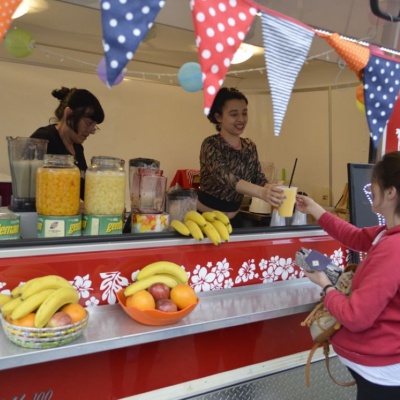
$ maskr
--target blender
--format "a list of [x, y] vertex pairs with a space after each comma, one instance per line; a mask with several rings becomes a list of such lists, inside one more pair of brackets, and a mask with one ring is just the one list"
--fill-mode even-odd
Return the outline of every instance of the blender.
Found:
[[36, 211], [36, 170], [43, 165], [43, 158], [47, 151], [47, 147], [48, 141], [43, 139], [28, 138], [22, 137], [15, 137], [7, 136], [9, 161], [12, 181], [12, 195], [9, 209], [18, 212], [23, 212]]

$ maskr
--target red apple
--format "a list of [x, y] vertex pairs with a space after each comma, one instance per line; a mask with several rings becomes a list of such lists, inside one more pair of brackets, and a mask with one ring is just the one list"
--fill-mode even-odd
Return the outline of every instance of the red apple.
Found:
[[53, 328], [73, 324], [72, 319], [68, 313], [64, 312], [60, 311], [60, 312], [55, 313], [51, 318], [47, 324], [47, 327]]
[[148, 290], [155, 300], [162, 299], [168, 299], [170, 294], [170, 289], [166, 284], [159, 282], [155, 283], [148, 288]]
[[178, 310], [176, 305], [172, 300], [164, 298], [156, 300], [156, 309], [165, 312], [177, 312]]

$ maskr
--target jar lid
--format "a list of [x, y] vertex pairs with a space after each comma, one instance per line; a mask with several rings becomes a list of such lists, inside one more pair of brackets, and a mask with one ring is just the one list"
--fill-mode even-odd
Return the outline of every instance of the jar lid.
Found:
[[160, 166], [160, 162], [158, 160], [147, 158], [135, 158], [129, 160], [129, 165], [133, 167], [142, 167], [157, 168], [157, 170]]
[[176, 200], [186, 198], [197, 198], [197, 194], [195, 190], [193, 189], [185, 189], [179, 188], [181, 189], [176, 189], [169, 192], [168, 192], [167, 196], [169, 200]]

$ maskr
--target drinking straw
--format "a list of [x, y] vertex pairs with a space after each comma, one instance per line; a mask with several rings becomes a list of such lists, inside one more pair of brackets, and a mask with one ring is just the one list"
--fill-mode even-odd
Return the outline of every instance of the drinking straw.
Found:
[[291, 176], [289, 184], [289, 187], [291, 187], [292, 182], [296, 167], [297, 163], [297, 159], [298, 160], [296, 157], [295, 161]]

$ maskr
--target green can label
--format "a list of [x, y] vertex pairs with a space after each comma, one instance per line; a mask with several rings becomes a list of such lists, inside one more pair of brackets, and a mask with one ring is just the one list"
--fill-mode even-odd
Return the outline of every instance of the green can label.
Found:
[[37, 224], [38, 236], [40, 238], [45, 238], [68, 237], [81, 236], [82, 232], [82, 220], [80, 215], [76, 216], [69, 216], [65, 217], [61, 216], [48, 216], [38, 215], [38, 226]]
[[82, 223], [83, 235], [87, 236], [92, 235], [103, 235], [122, 234], [123, 228], [123, 224], [122, 215], [84, 215]]
[[19, 239], [20, 237], [20, 218], [18, 215], [10, 213], [0, 213], [0, 240]]

